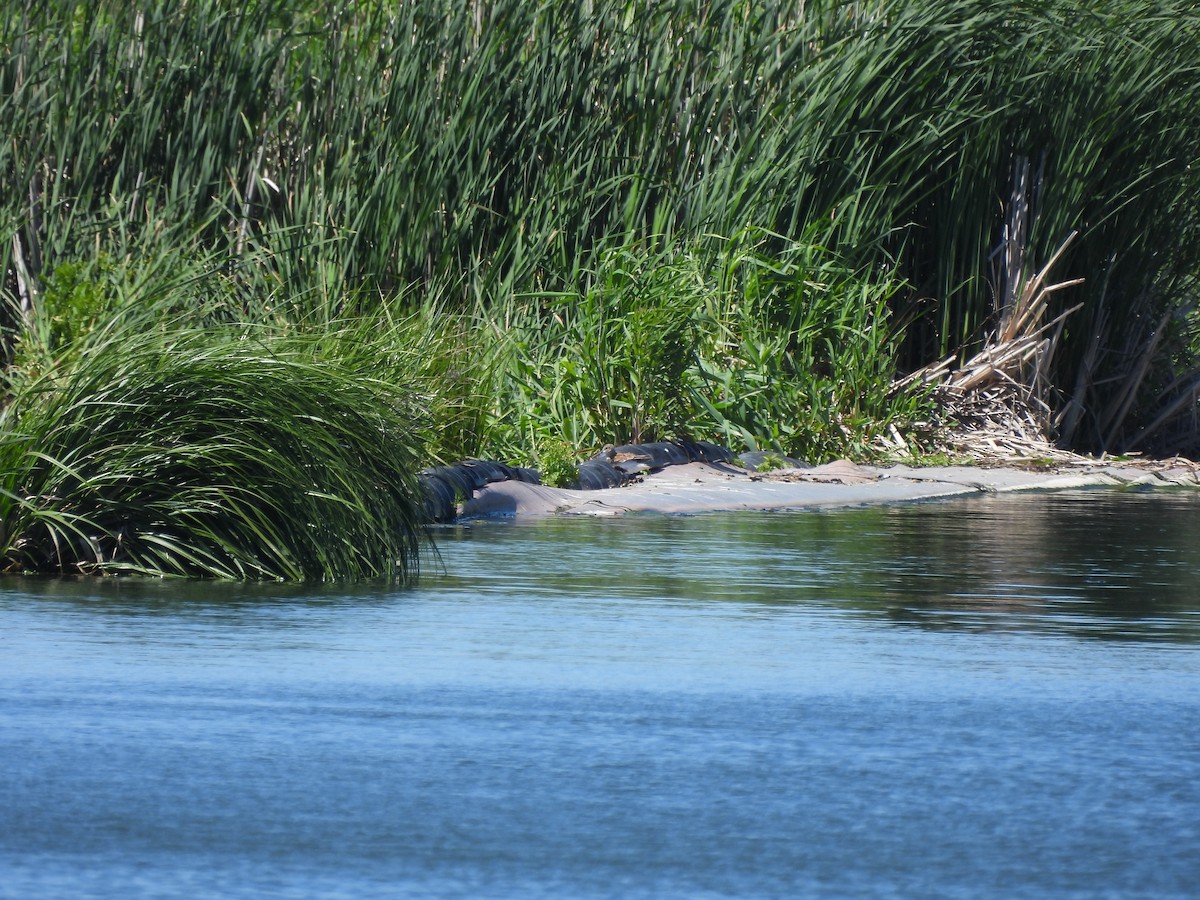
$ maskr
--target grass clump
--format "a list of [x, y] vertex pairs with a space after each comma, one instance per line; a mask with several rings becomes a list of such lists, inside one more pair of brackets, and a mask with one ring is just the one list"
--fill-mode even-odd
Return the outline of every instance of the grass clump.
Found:
[[407, 579], [416, 574], [423, 529], [423, 496], [414, 474], [428, 462], [473, 455], [478, 445], [481, 409], [476, 395], [480, 376], [466, 320], [459, 315], [409, 311], [382, 298], [340, 298], [364, 310], [353, 318], [335, 319], [299, 309], [223, 259], [197, 248], [186, 254], [166, 248], [156, 257], [104, 252], [92, 261], [61, 263], [29, 309], [14, 312], [17, 328], [3, 384], [7, 402], [0, 414], [0, 569], [25, 572], [122, 573], [300, 580], [383, 578]]
[[20, 385], [0, 417], [0, 560], [7, 571], [82, 573], [132, 573], [300, 580], [414, 575], [422, 529], [414, 439], [424, 412], [404, 386], [364, 377], [341, 361], [322, 356], [320, 342], [310, 338], [280, 337], [252, 330], [241, 336], [175, 327], [164, 333], [119, 329], [91, 341], [66, 364]]
[[497, 405], [492, 426], [500, 447], [516, 446], [531, 439], [534, 446], [561, 439], [581, 448], [664, 439], [683, 427], [691, 413], [686, 381], [698, 338], [698, 312], [707, 289], [693, 258], [674, 249], [635, 245], [607, 254], [599, 266], [587, 274], [588, 285], [580, 290], [518, 297], [497, 313], [485, 314], [499, 345]]
[[866, 454], [875, 436], [892, 424], [916, 418], [923, 408], [919, 393], [893, 391], [898, 331], [889, 305], [903, 285], [892, 275], [870, 275], [810, 240], [780, 246], [780, 237], [750, 231], [729, 240], [712, 236], [686, 244], [635, 244], [606, 256], [584, 290], [524, 298], [504, 309], [505, 323], [490, 320], [505, 353], [497, 363], [499, 385], [491, 429], [503, 447], [564, 437], [578, 447], [680, 438], [709, 439], [748, 449], [770, 447], [785, 455], [818, 458]]
[[557, 488], [573, 488], [578, 486], [578, 466], [575, 447], [563, 440], [546, 439], [541, 442], [537, 449], [537, 467], [542, 483]]

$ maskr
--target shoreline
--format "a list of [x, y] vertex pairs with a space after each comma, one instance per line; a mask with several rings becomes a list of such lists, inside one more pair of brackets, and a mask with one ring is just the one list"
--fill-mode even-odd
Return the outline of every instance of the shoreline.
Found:
[[516, 481], [500, 481], [482, 487], [460, 506], [457, 521], [558, 516], [614, 517], [632, 513], [682, 514], [719, 511], [828, 509], [988, 494], [1092, 488], [1138, 489], [1173, 488], [1200, 488], [1200, 465], [1190, 461], [1118, 461], [1082, 458], [1078, 461], [1032, 470], [1012, 463], [919, 467], [901, 464], [861, 465], [842, 460], [811, 468], [782, 468], [760, 473], [723, 463], [693, 462], [665, 467], [624, 486], [592, 490], [563, 489]]

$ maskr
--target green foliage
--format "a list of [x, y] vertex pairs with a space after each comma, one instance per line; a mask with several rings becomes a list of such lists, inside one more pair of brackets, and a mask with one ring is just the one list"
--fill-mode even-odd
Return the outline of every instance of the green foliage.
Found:
[[895, 394], [892, 389], [898, 332], [892, 328], [890, 304], [904, 286], [892, 276], [855, 270], [835, 254], [811, 242], [798, 243], [772, 257], [742, 239], [725, 256], [716, 289], [710, 292], [704, 311], [706, 340], [696, 371], [696, 398], [729, 443], [750, 448], [770, 447], [789, 455], [812, 459], [869, 455], [871, 440], [891, 423], [904, 424], [920, 414], [921, 398], [914, 393]]
[[689, 411], [685, 375], [690, 366], [697, 335], [697, 314], [705, 289], [691, 257], [671, 251], [632, 247], [606, 255], [597, 271], [590, 273], [590, 286], [582, 292], [515, 298], [512, 309], [504, 308], [504, 324], [491, 320], [505, 348], [499, 395], [502, 405], [498, 413], [501, 443], [517, 444], [532, 437], [534, 446], [548, 438], [564, 437], [578, 447], [598, 447], [608, 442], [627, 443], [666, 438], [681, 427]]
[[48, 349], [52, 352], [70, 345], [89, 333], [112, 313], [118, 300], [113, 285], [104, 280], [106, 266], [103, 258], [94, 266], [100, 271], [93, 277], [90, 267], [78, 262], [66, 262], [59, 265], [46, 284], [41, 298], [42, 308], [42, 320], [49, 324]]
[[20, 323], [12, 350], [12, 367], [8, 374], [10, 381], [34, 377], [56, 366], [56, 357], [71, 352], [95, 329], [104, 325], [116, 312], [120, 304], [121, 292], [113, 271], [106, 258], [89, 263], [71, 261], [60, 263], [43, 284], [36, 308], [24, 313], [15, 308], [13, 318]]
[[712, 438], [737, 446], [769, 446], [787, 454], [814, 458], [867, 453], [871, 440], [892, 422], [904, 423], [921, 411], [918, 395], [892, 393], [897, 333], [891, 329], [889, 303], [903, 286], [891, 276], [866, 276], [815, 243], [799, 243], [771, 257], [763, 249], [774, 237], [749, 233], [731, 241], [709, 239], [691, 246], [630, 247], [608, 255], [585, 293], [515, 300], [496, 329], [509, 343], [500, 364], [499, 402], [493, 424], [495, 445], [507, 449], [561, 435], [580, 448], [686, 436]]
[[[1087, 449], [1122, 448], [1170, 415], [1194, 442], [1197, 322], [1189, 313], [1200, 270], [1200, 12], [1183, 0], [1124, 0], [1082, 13], [1070, 0], [894, 0], [885, 4], [654, 0], [366, 4], [166, 0], [155, 5], [52, 0], [5, 5], [0, 15], [0, 111], [11, 138], [0, 143], [0, 266], [11, 409], [30, 409], [31, 396], [62, 396], [134, 317], [166, 347], [169, 329], [214, 331], [230, 349], [265, 335], [316, 342], [325, 364], [363, 384], [402, 384], [423, 413], [409, 429], [412, 452], [444, 460], [489, 448], [516, 457], [553, 438], [581, 447], [686, 433], [815, 458], [865, 452], [880, 429], [911, 417], [921, 398], [888, 396], [891, 375], [977, 343], [1003, 313], [1008, 292], [1040, 268], [1069, 232], [1079, 231], [1057, 272], [1085, 283], [1054, 295], [1051, 316], [1079, 302], [1046, 375], [1062, 397], [1064, 437]], [[51, 427], [9, 412], [0, 439], [15, 457], [44, 450], [28, 441]], [[12, 475], [15, 510], [52, 495]], [[78, 400], [44, 408], [82, 416]]]
[[785, 461], [779, 456], [774, 454], [768, 453], [759, 464], [756, 468], [757, 472], [764, 473], [776, 470], [785, 467]]
[[252, 332], [239, 336], [176, 327], [165, 334], [120, 329], [85, 346], [65, 367], [21, 385], [0, 418], [0, 522], [4, 526], [0, 556], [8, 570], [163, 574], [292, 579], [400, 577], [415, 571], [422, 516], [414, 441], [424, 413], [405, 386], [370, 379], [323, 355], [318, 341]]
[[565, 441], [546, 438], [542, 440], [537, 447], [537, 465], [542, 483], [553, 487], [564, 488], [572, 488], [577, 486], [578, 482], [576, 451], [574, 447]]

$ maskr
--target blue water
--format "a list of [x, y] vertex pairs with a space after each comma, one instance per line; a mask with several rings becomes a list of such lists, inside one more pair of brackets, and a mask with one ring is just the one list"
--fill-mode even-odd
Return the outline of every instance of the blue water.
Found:
[[1007, 497], [820, 513], [746, 514], [487, 524], [441, 531], [419, 588], [254, 586], [144, 581], [0, 581], [0, 896], [7, 898], [164, 897], [1191, 897], [1200, 882], [1200, 496], [1095, 492]]

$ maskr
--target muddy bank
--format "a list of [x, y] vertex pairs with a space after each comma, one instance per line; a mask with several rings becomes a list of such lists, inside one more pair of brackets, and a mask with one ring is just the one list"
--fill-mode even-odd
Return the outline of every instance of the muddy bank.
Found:
[[760, 474], [727, 462], [691, 462], [642, 474], [635, 483], [596, 490], [570, 490], [513, 480], [490, 483], [480, 488], [457, 509], [461, 518], [566, 515], [613, 516], [639, 512], [684, 513], [732, 510], [816, 509], [935, 499], [986, 493], [1084, 488], [1200, 488], [1200, 470], [1194, 462], [1178, 460], [1134, 463], [1098, 460], [1034, 471], [1013, 466], [958, 466], [921, 468], [902, 465], [869, 466], [840, 461], [813, 468], [782, 468]]

